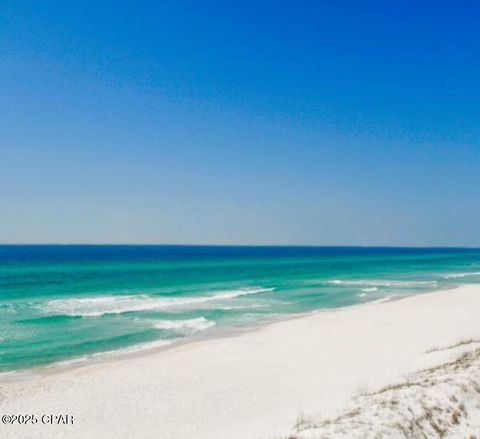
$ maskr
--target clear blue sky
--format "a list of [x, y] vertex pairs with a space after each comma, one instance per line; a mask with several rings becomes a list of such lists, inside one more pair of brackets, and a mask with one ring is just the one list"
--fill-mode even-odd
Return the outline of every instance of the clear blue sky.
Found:
[[473, 1], [217, 1], [41, 1], [3, 0], [0, 4], [0, 242], [68, 242], [410, 245], [457, 245], [480, 246], [480, 3]]

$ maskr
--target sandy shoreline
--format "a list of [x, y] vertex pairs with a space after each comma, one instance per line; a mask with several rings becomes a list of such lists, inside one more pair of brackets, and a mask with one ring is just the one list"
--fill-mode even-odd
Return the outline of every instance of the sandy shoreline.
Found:
[[469, 343], [454, 349], [429, 351], [455, 344], [462, 340], [480, 339], [480, 286], [464, 286], [456, 289], [415, 296], [396, 301], [370, 304], [280, 321], [251, 331], [179, 345], [156, 353], [94, 364], [50, 374], [26, 381], [0, 383], [0, 414], [70, 414], [74, 416], [74, 425], [0, 425], [0, 438], [195, 438], [239, 438], [246, 439], [286, 437], [299, 419], [335, 416], [362, 390], [377, 389], [402, 379], [407, 374], [448, 361], [473, 347]]
[[[322, 308], [294, 314], [279, 314], [264, 320], [253, 322], [239, 326], [225, 327], [215, 327], [211, 330], [201, 332], [182, 339], [176, 339], [170, 342], [162, 339], [112, 351], [101, 352], [56, 362], [46, 365], [0, 373], [0, 387], [5, 384], [38, 379], [62, 373], [67, 373], [75, 369], [101, 364], [127, 360], [157, 354], [164, 351], [199, 343], [214, 339], [237, 337], [244, 334], [261, 330], [269, 326], [282, 322], [328, 313], [342, 312], [349, 309], [405, 299], [413, 295], [403, 295], [401, 296], [391, 296], [353, 305], [331, 308]], [[417, 293], [418, 294], [430, 294], [433, 292]], [[451, 286], [442, 290], [452, 289]]]

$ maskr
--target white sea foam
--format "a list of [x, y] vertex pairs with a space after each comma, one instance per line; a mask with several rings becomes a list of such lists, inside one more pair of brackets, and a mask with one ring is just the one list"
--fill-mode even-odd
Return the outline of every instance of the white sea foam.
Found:
[[141, 343], [115, 350], [100, 352], [66, 360], [58, 361], [46, 367], [48, 368], [63, 367], [81, 364], [94, 360], [100, 360], [112, 357], [120, 356], [124, 355], [167, 346], [175, 342], [175, 340], [154, 340], [156, 341]]
[[215, 294], [200, 296], [178, 297], [158, 297], [146, 295], [106, 296], [102, 296], [82, 298], [58, 299], [49, 301], [43, 304], [37, 305], [42, 311], [51, 314], [56, 314], [72, 316], [95, 317], [107, 314], [119, 314], [129, 312], [135, 312], [153, 310], [158, 310], [175, 307], [186, 307], [212, 301], [217, 301], [233, 299], [237, 297], [273, 291], [273, 288], [246, 288], [219, 292]]
[[227, 299], [231, 299], [236, 297], [248, 295], [261, 293], [273, 291], [275, 288], [244, 288], [246, 289], [241, 289], [222, 292], [216, 294], [212, 296], [204, 296], [210, 300]]
[[373, 292], [378, 290], [378, 287], [369, 287], [367, 288], [362, 288], [361, 291], [366, 292]]
[[254, 304], [242, 305], [234, 305], [236, 306], [230, 305], [220, 306], [215, 306], [216, 311], [217, 310], [228, 310], [226, 311], [233, 310], [243, 310], [261, 308], [267, 308], [270, 306], [267, 304], [252, 303]]
[[471, 276], [480, 276], [480, 272], [465, 272], [463, 273], [453, 273], [447, 274], [443, 277], [447, 279], [454, 278], [461, 278]]
[[362, 298], [367, 296], [367, 293], [362, 293], [358, 294], [358, 297]]
[[339, 285], [353, 285], [360, 286], [362, 285], [374, 287], [404, 287], [427, 286], [433, 286], [438, 283], [435, 281], [412, 281], [390, 280], [347, 280], [338, 279], [334, 280], [327, 281], [328, 284]]
[[377, 304], [391, 301], [394, 297], [397, 297], [396, 293], [391, 295], [385, 296], [385, 297], [374, 300], [369, 303], [377, 303]]
[[207, 329], [211, 327], [215, 326], [216, 323], [207, 319], [203, 317], [190, 319], [184, 320], [160, 320], [154, 323], [154, 327], [158, 329], [173, 330], [189, 329], [194, 332]]

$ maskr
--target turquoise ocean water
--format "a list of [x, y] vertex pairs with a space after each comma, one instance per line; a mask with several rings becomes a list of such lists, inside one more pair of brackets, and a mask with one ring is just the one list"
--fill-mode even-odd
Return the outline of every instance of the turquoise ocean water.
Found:
[[325, 247], [211, 247], [179, 246], [0, 246], [0, 373], [59, 362], [77, 362], [170, 344], [185, 338], [214, 333], [220, 329], [239, 327], [287, 315], [325, 308], [333, 308], [427, 292], [469, 283], [480, 283], [480, 250], [470, 249], [343, 248]]

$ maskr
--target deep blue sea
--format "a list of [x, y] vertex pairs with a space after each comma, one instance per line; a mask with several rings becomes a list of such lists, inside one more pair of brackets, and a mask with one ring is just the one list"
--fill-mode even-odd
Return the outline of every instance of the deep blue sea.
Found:
[[334, 308], [428, 292], [463, 284], [480, 282], [480, 249], [439, 249], [316, 247], [224, 247], [194, 246], [88, 246], [75, 245], [56, 246], [0, 246], [0, 372], [15, 370], [61, 362], [76, 362], [166, 345], [191, 337], [213, 334], [220, 329], [239, 327], [288, 315], [326, 308]]

